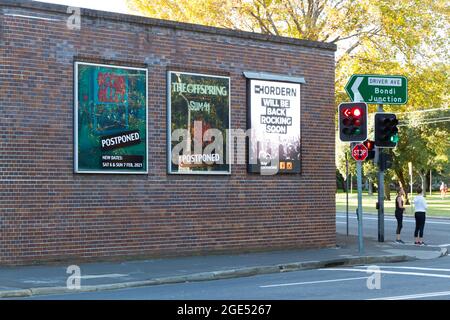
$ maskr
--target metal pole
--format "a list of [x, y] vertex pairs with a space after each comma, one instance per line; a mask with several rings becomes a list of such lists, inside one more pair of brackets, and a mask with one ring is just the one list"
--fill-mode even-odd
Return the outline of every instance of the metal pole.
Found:
[[[385, 172], [380, 169], [378, 173], [378, 205], [379, 203], [378, 210], [378, 242], [384, 242], [384, 173]], [[380, 147], [379, 153], [379, 157], [380, 161], [383, 161], [382, 149]]]
[[[380, 165], [384, 158], [383, 157], [383, 150], [382, 148], [378, 148], [378, 162], [379, 166], [378, 179], [378, 242], [384, 242], [384, 171], [381, 170]], [[383, 105], [379, 103], [378, 108], [378, 112], [383, 112]]]
[[345, 153], [346, 165], [346, 234], [348, 237], [349, 233], [349, 200], [348, 191], [349, 187], [348, 167], [348, 157], [347, 153]]
[[359, 249], [359, 253], [362, 254], [364, 253], [363, 232], [362, 215], [363, 215], [362, 204], [362, 162], [360, 161], [356, 161], [357, 173], [357, 178], [358, 200], [358, 235]]

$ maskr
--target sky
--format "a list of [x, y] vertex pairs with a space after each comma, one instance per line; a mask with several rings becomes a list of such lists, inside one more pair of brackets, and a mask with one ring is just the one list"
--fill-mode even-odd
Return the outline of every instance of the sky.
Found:
[[126, 13], [130, 14], [131, 13], [128, 9], [126, 5], [126, 0], [42, 0], [38, 2], [44, 2], [64, 5], [69, 6], [79, 7], [100, 10], [105, 11], [109, 11], [122, 13]]

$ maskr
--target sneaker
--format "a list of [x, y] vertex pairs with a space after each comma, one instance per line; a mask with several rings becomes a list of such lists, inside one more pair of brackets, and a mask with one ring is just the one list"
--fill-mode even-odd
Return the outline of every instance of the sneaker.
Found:
[[414, 242], [415, 245], [421, 245], [421, 243], [419, 242]]
[[401, 244], [405, 244], [406, 243], [402, 240], [397, 240], [396, 242]]
[[422, 246], [427, 246], [427, 244], [426, 243], [422, 241], [420, 244]]

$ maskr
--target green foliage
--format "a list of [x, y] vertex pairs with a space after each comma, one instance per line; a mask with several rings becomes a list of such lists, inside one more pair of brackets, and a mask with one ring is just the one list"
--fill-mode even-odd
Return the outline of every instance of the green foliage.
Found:
[[[384, 106], [385, 111], [398, 113], [435, 108], [449, 109], [449, 44], [450, 32], [449, 21], [450, 3], [445, 0], [378, 0], [218, 0], [128, 0], [130, 7], [147, 16], [166, 19], [291, 37], [335, 43], [338, 47], [336, 55], [336, 106], [340, 103], [349, 100], [344, 90], [345, 85], [351, 75], [356, 73], [389, 74], [398, 74], [408, 76], [409, 102], [404, 106]], [[427, 170], [432, 169], [443, 175], [449, 175], [449, 152], [450, 122], [423, 124], [425, 120], [449, 115], [448, 110], [435, 113], [404, 113], [400, 119], [403, 125], [399, 133], [400, 139], [398, 146], [394, 151], [394, 166], [387, 174], [405, 182], [408, 161], [414, 162], [414, 169], [421, 174]], [[348, 144], [342, 144], [336, 138], [336, 166], [340, 173], [345, 175], [345, 152], [349, 153]], [[371, 163], [364, 163], [364, 173], [372, 179], [376, 169]], [[376, 112], [376, 105], [369, 105], [369, 113]], [[354, 172], [354, 161], [350, 160], [350, 172]]]

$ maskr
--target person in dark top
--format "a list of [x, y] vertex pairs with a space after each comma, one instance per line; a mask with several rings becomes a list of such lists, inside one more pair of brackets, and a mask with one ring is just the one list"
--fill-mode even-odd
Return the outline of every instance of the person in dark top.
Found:
[[404, 203], [403, 196], [405, 195], [404, 190], [400, 188], [397, 193], [397, 195], [395, 201], [395, 216], [397, 221], [396, 238], [396, 242], [399, 243], [403, 244], [405, 243], [401, 240], [401, 236], [400, 236], [403, 225], [403, 221]]

